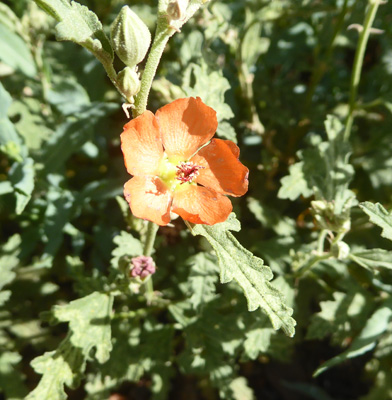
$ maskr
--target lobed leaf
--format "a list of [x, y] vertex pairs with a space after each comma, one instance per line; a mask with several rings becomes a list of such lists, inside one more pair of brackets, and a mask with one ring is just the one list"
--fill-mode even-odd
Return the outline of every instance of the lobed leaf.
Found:
[[83, 369], [83, 358], [80, 354], [79, 350], [71, 345], [68, 340], [64, 340], [56, 351], [48, 352], [41, 356], [34, 359], [31, 364], [35, 371], [43, 375], [38, 385], [26, 398], [26, 400], [39, 400], [43, 399], [66, 400], [68, 397], [64, 390], [64, 384], [72, 388], [76, 387], [81, 377], [81, 373]]
[[11, 294], [11, 290], [3, 290], [4, 286], [10, 283], [15, 279], [16, 275], [14, 269], [18, 266], [19, 262], [19, 258], [16, 256], [19, 252], [19, 247], [21, 243], [21, 239], [19, 235], [15, 234], [8, 239], [7, 243], [4, 244], [1, 249], [0, 264], [0, 306], [2, 306], [9, 298]]
[[311, 188], [309, 186], [306, 178], [306, 174], [304, 170], [305, 166], [305, 161], [299, 161], [289, 167], [289, 174], [281, 179], [281, 187], [278, 193], [278, 197], [282, 199], [288, 199], [293, 201], [302, 195], [305, 197], [310, 197], [313, 193]]
[[253, 400], [256, 398], [254, 393], [252, 389], [248, 384], [247, 380], [243, 377], [237, 377], [230, 383], [229, 388], [230, 389], [232, 393], [231, 394], [234, 400]]
[[188, 285], [187, 284], [188, 293], [192, 293], [189, 300], [195, 310], [199, 310], [204, 305], [212, 300], [216, 297], [216, 289], [215, 284], [217, 280], [216, 273], [218, 269], [212, 257], [205, 253], [198, 253], [198, 254], [189, 259], [187, 263], [191, 268]]
[[371, 222], [382, 228], [381, 236], [390, 240], [392, 240], [392, 213], [389, 213], [380, 203], [363, 202], [359, 206], [369, 217]]
[[65, 306], [55, 306], [53, 312], [54, 316], [58, 321], [69, 322], [69, 327], [71, 331], [70, 341], [74, 346], [82, 349], [82, 353], [85, 358], [89, 358], [90, 350], [96, 346], [96, 352], [95, 356], [100, 363], [107, 361], [112, 348], [111, 339], [110, 316], [112, 312], [113, 296], [103, 293], [95, 292], [87, 296], [71, 302]]
[[82, 5], [75, 1], [63, 0], [35, 0], [36, 4], [59, 22], [56, 26], [56, 37], [58, 41], [67, 40], [72, 41], [84, 47], [90, 51], [105, 65], [113, 62], [113, 51], [109, 40], [103, 30], [102, 25], [97, 16], [85, 6]]
[[261, 37], [262, 27], [262, 22], [255, 20], [247, 29], [241, 43], [241, 59], [244, 65], [250, 68], [254, 66], [261, 55], [267, 53], [270, 45], [270, 39], [266, 37]]
[[274, 332], [271, 328], [260, 327], [256, 327], [253, 329], [251, 329], [246, 332], [246, 339], [244, 342], [244, 352], [251, 360], [255, 360], [259, 355], [259, 353], [266, 352], [270, 344], [271, 338]]
[[236, 133], [229, 123], [225, 120], [233, 118], [234, 114], [231, 108], [225, 101], [225, 94], [228, 89], [230, 89], [230, 83], [223, 75], [221, 71], [210, 71], [205, 62], [202, 62], [201, 66], [200, 66], [191, 62], [184, 72], [184, 76], [183, 83], [181, 87], [186, 96], [201, 97], [204, 103], [213, 108], [217, 112], [218, 124], [219, 122], [217, 133], [220, 136], [233, 141], [236, 142]]
[[349, 162], [351, 151], [350, 145], [343, 140], [343, 127], [339, 120], [333, 116], [328, 116], [325, 124], [328, 140], [317, 144], [315, 147], [298, 152], [299, 162], [290, 166], [289, 170], [290, 174], [281, 180], [282, 185], [278, 194], [279, 198], [294, 200], [300, 196], [309, 197], [314, 194], [328, 201], [334, 201], [335, 214], [340, 214], [347, 203], [348, 199], [353, 197], [353, 193], [347, 188], [354, 174], [354, 170], [352, 166]]
[[316, 377], [328, 369], [345, 361], [345, 360], [359, 356], [371, 350], [375, 347], [378, 340], [388, 328], [390, 320], [392, 316], [392, 302], [390, 298], [383, 303], [381, 307], [377, 309], [369, 319], [359, 335], [355, 338], [349, 348], [344, 352], [322, 364], [315, 372], [312, 376]]
[[86, 361], [91, 358], [91, 349], [96, 348], [95, 357], [101, 364], [109, 360], [109, 355], [112, 348], [110, 318], [112, 311], [113, 297], [105, 293], [95, 292], [85, 297], [74, 301], [65, 306], [55, 306], [53, 310], [53, 316], [57, 321], [68, 322], [70, 331], [57, 350], [49, 352], [33, 360], [31, 364], [35, 371], [43, 375], [36, 389], [30, 393], [26, 400], [45, 399], [62, 400], [67, 398], [64, 389], [64, 385], [74, 388], [78, 385], [86, 366]]
[[34, 163], [32, 158], [28, 157], [21, 163], [15, 162], [10, 170], [9, 174], [9, 178], [14, 190], [16, 197], [16, 213], [21, 214], [30, 200], [34, 187], [35, 172], [34, 167]]
[[383, 249], [375, 248], [377, 249], [372, 249], [355, 252], [350, 253], [349, 258], [351, 259], [363, 267], [368, 269], [382, 267], [392, 269], [392, 252]]
[[119, 262], [122, 257], [127, 256], [135, 257], [139, 256], [143, 254], [143, 247], [140, 241], [132, 236], [129, 232], [121, 231], [120, 235], [117, 235], [113, 240], [113, 244], [114, 242], [117, 246], [112, 252], [112, 256], [111, 263], [113, 267], [117, 269], [119, 266]]
[[218, 257], [219, 262], [221, 283], [228, 283], [234, 279], [240, 286], [243, 290], [248, 302], [248, 307], [249, 311], [253, 311], [260, 307], [266, 313], [270, 319], [274, 329], [282, 328], [287, 335], [293, 336], [295, 332], [295, 320], [291, 317], [293, 310], [289, 307], [285, 305], [281, 292], [272, 285], [270, 281], [273, 277], [272, 271], [268, 266], [264, 265], [263, 260], [255, 256], [250, 252], [241, 246], [240, 244], [230, 232], [230, 230], [240, 231], [240, 224], [233, 213], [232, 213], [226, 222], [214, 225], [215, 226], [196, 225], [191, 228], [192, 234], [204, 236], [208, 240], [215, 251]]
[[26, 155], [26, 152], [21, 139], [17, 133], [13, 124], [8, 117], [8, 110], [12, 103], [12, 99], [9, 93], [8, 93], [0, 82], [0, 150], [4, 152], [16, 160], [21, 161], [22, 157]]
[[307, 330], [306, 338], [310, 340], [319, 339], [323, 339], [329, 335], [333, 344], [340, 344], [349, 337], [354, 335], [359, 330], [363, 327], [369, 317], [372, 305], [371, 298], [366, 291], [356, 285], [349, 285], [346, 288], [346, 293], [339, 291], [334, 291], [332, 300], [321, 301], [320, 304], [321, 311], [312, 315], [310, 323]]
[[14, 69], [18, 70], [28, 77], [33, 78], [37, 73], [36, 67], [30, 50], [23, 39], [15, 33], [11, 31], [8, 27], [0, 22], [0, 59], [5, 63]]
[[21, 355], [15, 352], [7, 351], [3, 351], [0, 357], [0, 392], [3, 392], [8, 400], [16, 400], [24, 398], [26, 394], [27, 390], [23, 381], [24, 375], [14, 367], [23, 359]]

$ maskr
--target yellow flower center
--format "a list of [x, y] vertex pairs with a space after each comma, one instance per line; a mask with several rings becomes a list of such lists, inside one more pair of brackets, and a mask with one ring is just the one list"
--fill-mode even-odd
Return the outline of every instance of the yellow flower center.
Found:
[[179, 157], [173, 157], [169, 158], [165, 152], [159, 168], [159, 176], [161, 179], [167, 186], [171, 191], [182, 189], [191, 184], [196, 185], [193, 181], [199, 174], [199, 169], [204, 168], [196, 165], [192, 162], [183, 160]]

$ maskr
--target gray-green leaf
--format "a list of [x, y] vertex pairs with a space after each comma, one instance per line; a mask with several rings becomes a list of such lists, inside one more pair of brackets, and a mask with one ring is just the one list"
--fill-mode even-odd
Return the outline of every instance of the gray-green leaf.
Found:
[[86, 360], [90, 360], [92, 348], [96, 347], [95, 358], [101, 363], [107, 361], [112, 348], [110, 319], [112, 312], [113, 296], [103, 293], [95, 292], [85, 297], [74, 301], [67, 305], [54, 307], [53, 313], [56, 320], [69, 323], [70, 332], [55, 351], [49, 352], [33, 360], [31, 364], [35, 371], [43, 375], [36, 389], [30, 393], [26, 400], [39, 400], [43, 399], [60, 400], [65, 400], [67, 396], [64, 390], [64, 385], [74, 388], [78, 385], [86, 364]]
[[187, 261], [191, 268], [188, 285], [189, 295], [191, 296], [189, 300], [194, 309], [198, 310], [205, 304], [213, 300], [216, 296], [215, 284], [217, 280], [217, 276], [216, 273], [218, 269], [215, 260], [213, 260], [211, 256], [205, 253], [199, 253]]
[[364, 202], [359, 205], [362, 210], [369, 216], [371, 222], [382, 228], [381, 236], [382, 236], [392, 241], [392, 213], [390, 213], [379, 203]]
[[382, 267], [392, 269], [392, 252], [383, 249], [375, 248], [377, 249], [361, 250], [363, 251], [354, 252], [349, 255], [349, 258], [365, 268], [369, 269], [374, 268]]
[[193, 235], [202, 235], [208, 240], [218, 256], [219, 264], [221, 270], [220, 275], [221, 283], [228, 283], [234, 279], [242, 288], [247, 299], [249, 311], [253, 311], [260, 307], [266, 313], [270, 319], [274, 329], [282, 328], [287, 335], [293, 336], [295, 332], [295, 320], [291, 317], [293, 310], [284, 304], [283, 294], [269, 282], [273, 277], [272, 271], [268, 266], [264, 265], [263, 260], [255, 256], [250, 252], [241, 246], [234, 236], [229, 231], [240, 231], [240, 224], [233, 213], [232, 213], [226, 222], [211, 226], [203, 225], [195, 225], [191, 229]]
[[56, 37], [58, 41], [67, 40], [72, 41], [84, 47], [90, 51], [105, 65], [112, 63], [113, 59], [113, 51], [109, 40], [103, 30], [102, 25], [95, 13], [91, 11], [86, 7], [74, 1], [70, 2], [67, 0], [35, 0], [36, 3], [46, 12], [60, 22], [56, 26]]
[[30, 200], [32, 192], [34, 188], [34, 180], [35, 176], [34, 163], [31, 158], [26, 158], [23, 163], [19, 163], [15, 162], [10, 170], [9, 175], [10, 182], [13, 186], [16, 197], [16, 213], [21, 214]]
[[328, 116], [325, 125], [328, 141], [318, 143], [315, 147], [298, 152], [299, 162], [290, 166], [289, 170], [290, 174], [281, 180], [282, 185], [278, 194], [279, 198], [294, 200], [300, 196], [309, 197], [314, 193], [318, 197], [334, 203], [335, 214], [340, 214], [348, 204], [348, 199], [353, 197], [353, 193], [348, 190], [348, 186], [354, 174], [354, 170], [352, 166], [349, 162], [349, 158], [351, 153], [350, 145], [343, 141], [343, 127], [339, 120], [333, 116]]
[[101, 364], [108, 360], [110, 352], [112, 348], [111, 339], [110, 317], [112, 310], [113, 299], [111, 295], [95, 292], [87, 296], [71, 302], [65, 306], [55, 306], [53, 311], [56, 319], [63, 322], [69, 322], [69, 327], [72, 332], [70, 339], [71, 343], [76, 347], [81, 348], [85, 358], [89, 358], [90, 350], [96, 346], [96, 352], [95, 357]]
[[0, 22], [0, 59], [5, 63], [14, 69], [18, 70], [28, 77], [34, 77], [37, 73], [35, 64], [29, 48], [26, 45], [22, 38]]
[[331, 367], [341, 363], [348, 359], [359, 356], [373, 349], [381, 335], [387, 330], [392, 314], [392, 302], [390, 297], [368, 320], [365, 326], [359, 335], [355, 338], [350, 346], [347, 350], [335, 357], [334, 357], [323, 364], [315, 371], [314, 376], [315, 377]]

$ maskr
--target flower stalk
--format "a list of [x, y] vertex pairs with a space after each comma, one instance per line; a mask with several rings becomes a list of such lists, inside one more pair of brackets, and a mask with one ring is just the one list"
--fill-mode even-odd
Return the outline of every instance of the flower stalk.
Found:
[[344, 133], [344, 142], [349, 140], [354, 119], [354, 114], [356, 107], [356, 101], [363, 63], [365, 52], [373, 23], [379, 6], [383, 2], [380, 0], [369, 0], [369, 4], [362, 29], [359, 34], [359, 40], [355, 55], [350, 84], [349, 105], [349, 110]]
[[[148, 57], [146, 65], [142, 76], [140, 90], [135, 100], [135, 106], [133, 110], [133, 117], [135, 118], [146, 111], [148, 98], [155, 75], [164, 50], [169, 39], [176, 32], [167, 28], [167, 23], [160, 18], [158, 18], [158, 22], [155, 37], [150, 51]], [[150, 221], [147, 224], [147, 232], [146, 234], [143, 252], [145, 256], [151, 256], [156, 236], [159, 226]], [[149, 302], [153, 296], [154, 289], [151, 275], [145, 282], [144, 287], [147, 298]]]
[[169, 39], [175, 32], [174, 30], [168, 27], [167, 21], [163, 18], [158, 18], [158, 20], [155, 37], [152, 45], [142, 77], [140, 91], [136, 97], [135, 102], [135, 107], [133, 110], [133, 116], [134, 118], [140, 115], [145, 111], [146, 111], [148, 98], [155, 75], [164, 50]]

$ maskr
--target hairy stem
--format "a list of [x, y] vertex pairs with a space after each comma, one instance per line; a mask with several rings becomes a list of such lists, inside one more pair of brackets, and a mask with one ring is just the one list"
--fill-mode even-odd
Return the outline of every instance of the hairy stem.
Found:
[[159, 17], [155, 36], [141, 80], [141, 88], [135, 100], [135, 107], [133, 111], [133, 117], [136, 117], [140, 115], [146, 110], [148, 98], [155, 75], [163, 52], [168, 41], [175, 31], [169, 27], [164, 17]]
[[362, 30], [359, 35], [359, 40], [355, 55], [350, 84], [349, 105], [349, 110], [344, 133], [344, 140], [346, 141], [349, 139], [354, 119], [354, 113], [356, 106], [356, 100], [361, 74], [365, 52], [372, 25], [376, 15], [378, 8], [381, 3], [381, 0], [370, 0], [368, 9], [366, 13]]
[[324, 245], [325, 239], [329, 232], [327, 229], [323, 229], [320, 233], [318, 238], [317, 245], [317, 252], [320, 256], [321, 255], [324, 253]]
[[332, 36], [329, 42], [323, 59], [317, 63], [316, 67], [313, 71], [310, 81], [310, 85], [306, 96], [305, 105], [305, 109], [306, 113], [307, 113], [311, 103], [318, 84], [321, 80], [327, 70], [328, 64], [331, 57], [336, 44], [336, 39], [342, 29], [344, 21], [349, 10], [348, 4], [348, 0], [345, 0], [340, 13], [337, 20]]
[[158, 225], [150, 221], [149, 221], [147, 225], [147, 232], [146, 234], [143, 252], [144, 257], [145, 256], [151, 256], [157, 231], [159, 227]]
[[114, 68], [112, 63], [104, 64], [103, 62], [103, 65], [108, 76], [113, 84], [121, 95], [125, 98], [128, 103], [132, 103], [131, 99], [128, 99], [126, 94], [123, 91], [118, 84], [117, 79], [117, 74]]
[[[159, 226], [153, 222], [149, 221], [147, 225], [147, 230], [144, 243], [143, 254], [145, 256], [151, 256], [153, 249], [156, 236]], [[148, 302], [150, 302], [153, 296], [154, 289], [153, 286], [153, 282], [152, 275], [146, 279], [144, 284], [144, 288]]]

